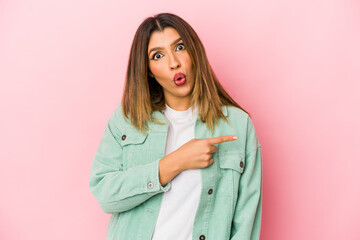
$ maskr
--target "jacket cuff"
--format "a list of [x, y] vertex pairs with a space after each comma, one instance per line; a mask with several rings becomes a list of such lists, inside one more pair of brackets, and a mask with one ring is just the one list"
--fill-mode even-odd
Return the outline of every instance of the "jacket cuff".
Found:
[[160, 158], [155, 161], [147, 165], [153, 170], [147, 180], [147, 185], [148, 189], [151, 189], [155, 191], [167, 192], [171, 187], [171, 181], [170, 181], [164, 186], [161, 185], [159, 175], [159, 164]]

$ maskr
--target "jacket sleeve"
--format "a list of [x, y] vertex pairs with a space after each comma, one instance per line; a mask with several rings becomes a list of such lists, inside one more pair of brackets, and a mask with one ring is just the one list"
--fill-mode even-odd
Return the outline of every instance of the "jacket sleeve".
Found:
[[262, 156], [261, 147], [256, 136], [254, 126], [250, 118], [248, 120], [247, 137], [246, 142], [244, 171], [243, 172], [240, 180], [238, 197], [233, 218], [231, 234], [231, 240], [258, 240], [260, 236], [262, 199]]
[[105, 213], [117, 213], [129, 210], [137, 206], [157, 194], [168, 191], [171, 186], [171, 181], [164, 186], [161, 186], [159, 178], [159, 159], [150, 163], [133, 167], [123, 171], [123, 161], [122, 157], [123, 150], [116, 136], [121, 136], [119, 128], [115, 125], [120, 123], [118, 123], [116, 111], [120, 109], [117, 109], [108, 121], [99, 145], [94, 156], [91, 168], [89, 186], [90, 190], [97, 200], [100, 206]]

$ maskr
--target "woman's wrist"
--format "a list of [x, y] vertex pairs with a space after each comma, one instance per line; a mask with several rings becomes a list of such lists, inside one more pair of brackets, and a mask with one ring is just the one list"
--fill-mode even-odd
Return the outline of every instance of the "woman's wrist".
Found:
[[159, 177], [161, 185], [163, 186], [167, 184], [169, 182], [177, 175], [181, 172], [183, 171], [181, 165], [174, 156], [173, 154], [170, 154], [159, 160]]

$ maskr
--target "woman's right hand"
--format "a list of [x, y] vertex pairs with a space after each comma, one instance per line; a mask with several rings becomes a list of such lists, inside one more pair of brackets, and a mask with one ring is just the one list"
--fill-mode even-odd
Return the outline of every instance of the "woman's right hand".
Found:
[[171, 157], [175, 159], [179, 166], [180, 170], [204, 168], [212, 165], [214, 161], [211, 155], [216, 152], [218, 147], [213, 144], [217, 144], [229, 141], [237, 140], [237, 136], [231, 135], [227, 135], [225, 136], [221, 136], [212, 138], [200, 139], [192, 139], [173, 152], [171, 153]]
[[236, 140], [238, 138], [233, 135], [226, 135], [212, 138], [202, 139], [193, 139], [189, 141], [176, 150], [171, 153], [167, 155], [159, 161], [159, 179], [162, 186], [164, 186], [170, 181], [178, 174], [187, 169], [193, 169], [204, 168], [209, 166], [213, 164], [212, 154], [217, 151], [217, 146], [213, 145], [219, 143]]

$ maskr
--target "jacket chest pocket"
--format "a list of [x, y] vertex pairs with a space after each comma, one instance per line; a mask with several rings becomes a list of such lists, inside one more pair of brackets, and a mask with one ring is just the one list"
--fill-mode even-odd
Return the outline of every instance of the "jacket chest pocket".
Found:
[[219, 152], [218, 157], [220, 178], [219, 185], [218, 189], [220, 194], [222, 194], [231, 197], [237, 196], [240, 179], [245, 167], [244, 154], [241, 152]]
[[123, 152], [122, 157], [123, 155], [122, 163], [123, 161], [123, 166], [124, 170], [126, 170], [132, 167], [137, 165], [144, 164], [144, 159], [149, 149], [149, 145], [147, 141], [146, 141], [148, 134], [147, 132], [145, 135], [135, 131], [129, 131], [125, 133], [119, 138], [121, 139], [120, 144], [122, 146]]

